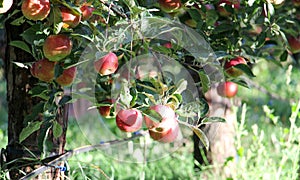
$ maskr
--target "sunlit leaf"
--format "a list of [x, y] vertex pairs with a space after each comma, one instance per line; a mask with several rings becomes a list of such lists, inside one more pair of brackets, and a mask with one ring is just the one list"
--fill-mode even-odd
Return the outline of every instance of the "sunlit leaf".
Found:
[[39, 130], [41, 125], [42, 125], [43, 122], [39, 121], [34, 121], [36, 122], [31, 122], [24, 128], [22, 130], [19, 136], [19, 142], [21, 143], [23, 141], [33, 133], [38, 130]]

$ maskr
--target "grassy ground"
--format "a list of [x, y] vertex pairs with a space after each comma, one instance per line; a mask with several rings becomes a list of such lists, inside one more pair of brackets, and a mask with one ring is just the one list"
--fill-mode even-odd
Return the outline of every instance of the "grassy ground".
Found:
[[[299, 122], [300, 118], [300, 113], [297, 111], [296, 100], [300, 98], [300, 85], [299, 78], [300, 74], [299, 69], [287, 66], [281, 69], [269, 64], [261, 63], [253, 69], [257, 77], [252, 79], [269, 92], [281, 98], [271, 98], [260, 89], [255, 88], [249, 89], [240, 87], [238, 97], [242, 99], [242, 106], [235, 108], [238, 119], [237, 128], [236, 143], [238, 155], [238, 160], [236, 163], [236, 169], [232, 174], [232, 179], [299, 179], [297, 172], [299, 168], [300, 134]], [[114, 156], [108, 155], [106, 150], [96, 150], [74, 156], [68, 161], [69, 168], [69, 174], [72, 179], [173, 179], [223, 179], [219, 174], [209, 173], [213, 167], [204, 167], [205, 170], [201, 173], [193, 171], [193, 145], [191, 139], [187, 139], [186, 143], [174, 152], [159, 160], [147, 163], [128, 163], [117, 160]], [[94, 137], [93, 142], [101, 141], [101, 137], [97, 138], [97, 131], [93, 130], [88, 133], [88, 128], [94, 128], [95, 130], [96, 125], [89, 127], [82, 131], [83, 127], [74, 119], [70, 119], [69, 128], [67, 134], [67, 142], [66, 149], [72, 149], [91, 143], [90, 137]], [[2, 80], [0, 83], [0, 95], [1, 99], [0, 108], [0, 147], [5, 147], [7, 141], [6, 130], [7, 126], [6, 122], [7, 118], [5, 105], [5, 84]], [[117, 146], [112, 148], [118, 152], [125, 151], [124, 146]]]

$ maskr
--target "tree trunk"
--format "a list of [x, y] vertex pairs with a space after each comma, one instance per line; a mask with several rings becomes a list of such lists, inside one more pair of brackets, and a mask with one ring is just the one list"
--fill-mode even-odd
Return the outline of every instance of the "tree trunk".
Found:
[[[6, 150], [7, 155], [6, 160], [8, 162], [14, 161], [6, 167], [9, 169], [9, 175], [11, 179], [18, 179], [34, 169], [41, 164], [38, 162], [18, 161], [20, 158], [29, 157], [37, 159], [40, 158], [42, 152], [38, 144], [38, 138], [43, 131], [39, 130], [31, 135], [21, 143], [19, 141], [19, 137], [22, 130], [27, 124], [25, 121], [25, 117], [31, 113], [33, 106], [42, 101], [37, 97], [31, 97], [29, 92], [39, 80], [31, 76], [29, 69], [16, 66], [13, 62], [27, 63], [35, 60], [30, 54], [18, 48], [7, 45], [6, 50], [5, 61], [5, 73], [7, 84], [8, 121], [8, 143]], [[52, 141], [53, 145], [49, 152], [55, 155], [64, 153], [65, 138], [67, 126], [67, 115], [62, 107], [58, 112], [56, 120], [61, 124], [64, 131], [60, 137], [55, 139], [52, 134], [51, 129], [49, 132], [48, 140]], [[21, 40], [20, 34], [30, 26], [26, 22], [19, 26], [14, 26], [9, 23], [23, 14], [19, 12], [12, 17], [5, 23], [5, 27], [7, 34], [7, 44], [8, 44], [12, 41]], [[57, 169], [52, 168], [49, 175], [43, 176], [39, 175], [36, 179], [53, 179], [61, 176]], [[17, 6], [18, 2], [14, 1], [14, 5], [10, 11], [10, 14]], [[35, 117], [34, 121], [43, 121], [42, 117]]]
[[[236, 104], [237, 102], [232, 101], [227, 98], [223, 98], [218, 95], [216, 91], [216, 88], [212, 88], [205, 96], [208, 102], [210, 107], [210, 111], [209, 116], [214, 117], [222, 117], [227, 121], [224, 123], [214, 123], [201, 127], [201, 128], [209, 139], [210, 146], [208, 151], [207, 151], [199, 145], [199, 138], [194, 134], [194, 156], [195, 160], [199, 162], [200, 165], [206, 164], [206, 165], [210, 164], [214, 165], [214, 175], [221, 177], [229, 177], [231, 173], [234, 169], [234, 160], [236, 156], [236, 149], [234, 141], [235, 137], [235, 131], [236, 115], [232, 108], [232, 103]], [[198, 169], [202, 169], [196, 163], [195, 166]], [[233, 161], [227, 161], [230, 157]], [[225, 166], [224, 162], [228, 164]]]

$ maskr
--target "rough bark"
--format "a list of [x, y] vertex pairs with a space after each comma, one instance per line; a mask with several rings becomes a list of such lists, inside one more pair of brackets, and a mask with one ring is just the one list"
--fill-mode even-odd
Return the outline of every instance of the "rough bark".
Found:
[[[34, 99], [29, 93], [30, 89], [39, 81], [37, 79], [31, 76], [29, 69], [16, 66], [13, 62], [17, 62], [24, 63], [33, 62], [34, 58], [28, 53], [18, 48], [7, 45], [6, 49], [5, 58], [5, 75], [7, 83], [8, 122], [8, 144], [6, 148], [6, 155], [7, 153], [6, 162], [15, 161], [7, 166], [9, 170], [11, 179], [18, 179], [25, 175], [22, 172], [28, 173], [38, 166], [37, 164], [23, 161], [17, 161], [18, 159], [26, 157], [32, 157], [33, 153], [38, 159], [42, 153], [38, 146], [38, 137], [42, 131], [37, 131], [31, 135], [21, 143], [19, 141], [19, 136], [22, 130], [26, 125], [25, 116], [31, 113], [33, 106], [40, 102], [42, 100], [36, 97]], [[53, 142], [53, 148], [49, 150], [53, 154], [60, 154], [64, 152], [65, 138], [67, 126], [67, 117], [62, 107], [57, 115], [57, 122], [62, 125], [64, 132], [58, 139], [54, 138], [50, 131], [49, 136], [49, 140]], [[7, 34], [7, 44], [12, 41], [17, 40], [23, 40], [19, 35], [31, 25], [25, 23], [20, 26], [11, 25], [10, 22], [22, 15], [20, 11], [5, 23], [5, 27]], [[60, 176], [60, 175], [56, 169], [51, 169], [49, 175], [41, 175], [35, 179], [53, 179]], [[14, 1], [13, 8], [9, 11], [12, 12], [19, 2]], [[42, 117], [36, 117], [35, 121], [41, 121]]]
[[[212, 88], [205, 96], [208, 102], [210, 107], [210, 111], [209, 116], [220, 117], [226, 119], [226, 123], [214, 123], [201, 127], [207, 136], [209, 140], [210, 146], [208, 151], [207, 151], [199, 145], [199, 141], [198, 137], [194, 134], [194, 156], [195, 160], [199, 162], [200, 165], [207, 164], [211, 164], [215, 166], [214, 174], [218, 173], [220, 177], [222, 176], [229, 177], [232, 171], [234, 171], [234, 160], [230, 162], [225, 166], [224, 165], [228, 158], [232, 158], [235, 159], [236, 155], [236, 150], [234, 141], [235, 137], [235, 131], [236, 115], [232, 108], [233, 101], [227, 98], [223, 98], [218, 95], [215, 88]], [[196, 168], [201, 169], [196, 163], [195, 165]], [[236, 106], [238, 102], [234, 102]]]

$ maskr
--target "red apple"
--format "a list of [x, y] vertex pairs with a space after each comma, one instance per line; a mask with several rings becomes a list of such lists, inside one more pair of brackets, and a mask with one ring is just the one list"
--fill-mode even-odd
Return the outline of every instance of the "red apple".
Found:
[[181, 5], [181, 0], [158, 0], [158, 2], [160, 6], [161, 10], [167, 13], [171, 13], [176, 12], [181, 8], [182, 4]]
[[121, 109], [117, 114], [116, 119], [116, 123], [119, 129], [126, 132], [133, 132], [137, 131], [142, 127], [143, 117], [140, 111], [136, 109]]
[[101, 116], [106, 117], [107, 117], [111, 114], [110, 113], [112, 107], [112, 103], [115, 102], [111, 99], [106, 99], [108, 100], [104, 100], [104, 101], [100, 103], [107, 104], [109, 105], [107, 105], [98, 107], [98, 112], [99, 112]]
[[170, 42], [166, 42], [168, 43], [163, 44], [163, 46], [170, 49], [171, 47], [172, 49], [172, 43]]
[[86, 20], [88, 19], [92, 16], [92, 12], [96, 9], [87, 4], [83, 4], [80, 8], [80, 9], [82, 13], [82, 20]]
[[155, 111], [159, 114], [160, 114], [162, 118], [161, 122], [155, 122], [148, 117], [146, 116], [144, 117], [145, 123], [148, 129], [149, 129], [149, 133], [152, 139], [157, 140], [157, 141], [166, 143], [169, 142], [173, 142], [177, 137], [179, 133], [179, 126], [176, 115], [173, 109], [168, 106], [164, 105], [156, 105], [151, 107], [150, 108], [150, 109]]
[[168, 118], [164, 118], [166, 119], [163, 119], [161, 123], [160, 123], [156, 126], [154, 126], [151, 128], [149, 130], [150, 137], [154, 140], [165, 143], [170, 143], [175, 141], [179, 133], [179, 125], [177, 121], [177, 120], [172, 119]]
[[232, 13], [228, 11], [223, 7], [226, 6], [230, 6], [235, 9], [239, 9], [240, 7], [240, 1], [238, 0], [220, 0], [218, 4], [217, 5], [217, 9], [220, 15], [224, 17], [230, 16], [231, 14]]
[[63, 86], [68, 86], [72, 84], [76, 76], [77, 68], [78, 67], [74, 66], [67, 69], [64, 69], [61, 75], [54, 80], [60, 85]]
[[36, 21], [38, 20], [42, 20], [46, 18], [49, 15], [50, 11], [50, 4], [49, 0], [24, 0], [22, 3], [21, 10], [23, 14], [27, 19]]
[[108, 75], [112, 74], [117, 70], [118, 66], [118, 57], [113, 53], [111, 52], [109, 53], [100, 59], [94, 62], [94, 67], [97, 72], [101, 75]]
[[229, 75], [233, 77], [237, 77], [243, 74], [243, 71], [242, 71], [238, 69], [233, 67], [239, 64], [247, 64], [244, 58], [240, 56], [237, 57], [232, 59], [229, 59], [231, 60], [225, 62], [224, 69], [225, 67], [225, 72]]
[[292, 0], [293, 5], [296, 7], [300, 7], [300, 0]]
[[237, 94], [238, 90], [238, 85], [236, 83], [228, 81], [220, 83], [217, 87], [217, 92], [220, 96], [230, 98], [234, 97]]
[[55, 63], [50, 61], [46, 59], [42, 59], [33, 63], [31, 68], [30, 69], [31, 74], [35, 77], [42, 81], [49, 82], [53, 80], [54, 78], [54, 71]]
[[288, 38], [288, 42], [291, 50], [291, 52], [295, 54], [295, 53], [299, 53], [300, 51], [300, 36], [296, 37], [292, 37], [292, 36]]
[[81, 19], [81, 15], [80, 14], [76, 14], [69, 9], [70, 8], [64, 7], [60, 7], [61, 15], [62, 19], [62, 23], [63, 21], [64, 23], [63, 27], [67, 28], [72, 27], [70, 28], [74, 28], [80, 23]]
[[0, 7], [0, 14], [6, 13], [11, 7], [13, 3], [13, 0], [3, 0], [2, 5], [2, 7]]
[[65, 35], [60, 34], [58, 35], [51, 35], [47, 37], [44, 43], [43, 48], [44, 53], [45, 57], [49, 59], [51, 61], [57, 61], [61, 60], [70, 54], [72, 49], [72, 42], [69, 37]]

